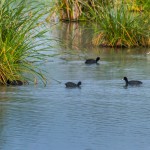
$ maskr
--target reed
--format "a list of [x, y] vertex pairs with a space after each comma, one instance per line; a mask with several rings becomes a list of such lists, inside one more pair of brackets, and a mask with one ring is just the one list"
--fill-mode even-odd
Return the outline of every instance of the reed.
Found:
[[[32, 2], [28, 3], [23, 0], [16, 2], [16, 0], [4, 0], [0, 2], [0, 83], [5, 85], [8, 79], [11, 80], [20, 80], [22, 81], [29, 80], [33, 81], [35, 77], [41, 79], [44, 84], [46, 84], [46, 80], [42, 72], [41, 71], [33, 61], [39, 61], [43, 59], [44, 59], [45, 55], [40, 52], [46, 50], [47, 50], [48, 47], [44, 47], [41, 45], [46, 44], [46, 40], [44, 40], [44, 35], [46, 31], [41, 28], [43, 24], [42, 20], [41, 22], [41, 17], [47, 12], [44, 12], [42, 6], [39, 6], [39, 3], [33, 4], [32, 6]], [[32, 75], [32, 78], [27, 78]], [[26, 6], [30, 6], [30, 8], [28, 7]]]
[[105, 7], [101, 5], [98, 6], [100, 6], [97, 12], [96, 12], [91, 9], [90, 9], [89, 13], [94, 14], [95, 21], [96, 19], [97, 27], [93, 30], [95, 30], [95, 35], [93, 39], [93, 43], [94, 45], [98, 45], [112, 47], [129, 47], [142, 46], [147, 47], [150, 45], [149, 28], [149, 24], [150, 24], [147, 13], [144, 14], [140, 13], [133, 13], [129, 11], [127, 6], [123, 1], [121, 4], [116, 7], [116, 5], [107, 5], [107, 7]]
[[80, 0], [56, 0], [58, 1], [53, 0], [51, 3], [52, 9], [51, 7], [50, 14], [50, 19], [52, 15], [52, 17], [56, 17], [56, 15], [60, 17], [58, 18], [63, 21], [78, 21], [80, 16], [81, 16], [82, 13]]
[[[150, 43], [149, 30], [150, 29], [149, 10], [150, 4], [149, 6], [149, 1], [143, 0], [144, 1], [138, 0], [120, 0], [122, 1], [116, 0], [104, 0], [106, 1], [100, 0], [65, 0], [57, 0], [57, 5], [55, 5], [57, 9], [52, 9], [52, 12], [58, 12], [59, 17], [60, 15], [60, 20], [67, 21], [65, 20], [74, 21], [79, 21], [83, 20], [90, 23], [91, 24], [93, 24], [94, 36], [92, 42], [95, 45], [99, 45], [109, 47], [134, 47], [138, 46], [149, 47]], [[79, 14], [75, 16], [77, 17], [73, 17], [72, 14]], [[77, 10], [73, 8], [76, 6]], [[132, 8], [135, 7], [134, 9]]]
[[93, 16], [88, 12], [89, 10], [89, 6], [94, 10], [98, 11], [97, 10], [97, 4], [100, 3], [106, 5], [107, 5], [113, 2], [113, 0], [104, 0], [106, 1], [100, 0], [96, 0], [98, 1], [92, 0], [52, 0], [51, 4], [50, 17], [48, 18], [52, 18], [58, 16], [61, 21], [85, 21], [89, 19], [89, 18]]

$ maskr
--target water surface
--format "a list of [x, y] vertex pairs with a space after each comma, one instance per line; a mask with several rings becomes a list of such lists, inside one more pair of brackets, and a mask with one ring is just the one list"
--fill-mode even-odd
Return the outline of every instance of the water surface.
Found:
[[[51, 58], [41, 66], [47, 70], [48, 83], [45, 88], [41, 83], [35, 86], [31, 84], [29, 85], [18, 87], [0, 87], [0, 149], [5, 150], [80, 150], [150, 150], [150, 125], [150, 94], [149, 90], [150, 84], [150, 56], [145, 54], [149, 49], [137, 50], [122, 50], [118, 51], [109, 49], [97, 48], [92, 51], [86, 48], [83, 51], [81, 46], [78, 51], [70, 49], [70, 51], [77, 53], [76, 57], [67, 54], [62, 56]], [[132, 87], [124, 88], [125, 83], [122, 79], [125, 75], [130, 79], [142, 80], [143, 84], [141, 87]], [[72, 81], [75, 82], [82, 81], [81, 89], [67, 89], [64, 84], [68, 81]], [[89, 66], [84, 64], [85, 58], [96, 58], [98, 55], [102, 58], [98, 65], [93, 65]], [[69, 49], [63, 47], [59, 50], [62, 52]], [[56, 81], [57, 79], [60, 83]]]

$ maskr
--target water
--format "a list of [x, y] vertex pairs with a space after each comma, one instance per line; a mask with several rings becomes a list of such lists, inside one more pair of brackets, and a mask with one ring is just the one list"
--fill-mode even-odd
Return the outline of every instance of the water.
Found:
[[[0, 149], [5, 150], [87, 150], [150, 150], [150, 125], [150, 94], [149, 90], [150, 84], [150, 67], [149, 55], [144, 55], [147, 50], [131, 50], [113, 51], [109, 49], [101, 49], [97, 50], [83, 52], [81, 51], [76, 52], [83, 57], [73, 57], [69, 55], [58, 56], [57, 58], [50, 58], [44, 65], [44, 66], [48, 72], [47, 76], [49, 80], [47, 86], [45, 87], [41, 84], [36, 86], [32, 85], [28, 85], [19, 87], [0, 87]], [[125, 75], [130, 79], [142, 80], [143, 84], [141, 87], [134, 87], [124, 88], [125, 81], [121, 80]], [[100, 64], [89, 66], [84, 64], [85, 57], [95, 57], [100, 54], [101, 59]], [[66, 89], [64, 84], [68, 81], [73, 81], [75, 82], [82, 81], [81, 89]], [[51, 79], [51, 77], [61, 82], [61, 83]], [[64, 47], [60, 50], [63, 51]]]

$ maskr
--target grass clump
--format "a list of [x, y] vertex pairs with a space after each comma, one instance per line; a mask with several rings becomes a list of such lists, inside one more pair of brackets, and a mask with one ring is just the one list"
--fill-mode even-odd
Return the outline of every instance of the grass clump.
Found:
[[141, 13], [135, 13], [128, 11], [128, 9], [126, 5], [122, 2], [121, 4], [116, 7], [115, 4], [104, 7], [100, 5], [99, 9], [96, 12], [91, 9], [90, 10], [91, 13], [94, 14], [97, 25], [95, 29], [95, 36], [93, 39], [93, 43], [94, 45], [98, 45], [112, 47], [132, 47], [141, 46], [148, 47], [150, 44], [149, 30], [150, 26], [149, 25], [150, 23], [148, 17], [148, 13], [143, 14]]
[[97, 8], [97, 4], [100, 3], [105, 5], [109, 5], [107, 4], [112, 3], [113, 0], [104, 0], [106, 1], [100, 0], [96, 0], [98, 1], [92, 0], [61, 0], [52, 0], [51, 5], [52, 7], [50, 11], [51, 13], [50, 17], [52, 16], [54, 17], [59, 16], [59, 19], [63, 21], [87, 21], [90, 17], [90, 20], [92, 16], [93, 17], [88, 11], [87, 6], [93, 7], [91, 8], [94, 10], [98, 9]]
[[[83, 1], [79, 0], [57, 0], [57, 3], [55, 3], [57, 7], [53, 7], [52, 12], [57, 12], [60, 16], [60, 20], [78, 21], [83, 20], [89, 23], [93, 24], [94, 36], [92, 42], [94, 45], [98, 45], [109, 47], [140, 47], [138, 46], [149, 47], [150, 45], [150, 39], [149, 32], [150, 28], [149, 9], [149, 1], [143, 0], [120, 0], [122, 1], [116, 0], [87, 0]], [[75, 18], [71, 17], [72, 14], [77, 14]], [[63, 15], [60, 14], [65, 14]], [[62, 18], [67, 18], [65, 19]]]
[[63, 21], [78, 21], [82, 13], [80, 0], [62, 0], [64, 1], [60, 0], [52, 0], [51, 5], [52, 7], [50, 11], [51, 12], [50, 15], [51, 13], [50, 17], [52, 16], [54, 17], [59, 16], [59, 19]]
[[[42, 28], [39, 27], [43, 24], [40, 19], [45, 13], [43, 10], [42, 5], [36, 5], [37, 3], [32, 4], [32, 2], [31, 1], [29, 5], [26, 1], [22, 0], [18, 2], [14, 0], [4, 0], [0, 2], [0, 83], [5, 85], [7, 82], [7, 80], [19, 80], [23, 81], [25, 80], [29, 80], [28, 75], [32, 75], [32, 78], [38, 77], [42, 80], [45, 85], [46, 81], [46, 80], [44, 76], [38, 68], [34, 63], [31, 63], [31, 61], [38, 61], [44, 58], [44, 55], [40, 53], [41, 51], [41, 45], [45, 44], [46, 41], [45, 41], [40, 38], [44, 37], [44, 36], [45, 30], [44, 32]], [[42, 47], [43, 51], [47, 49], [47, 47]], [[32, 6], [30, 8], [26, 7], [28, 6]]]

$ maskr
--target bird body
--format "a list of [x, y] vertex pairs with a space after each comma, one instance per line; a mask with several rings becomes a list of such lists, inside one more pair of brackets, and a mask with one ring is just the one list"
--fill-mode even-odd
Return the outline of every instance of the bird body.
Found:
[[95, 58], [97, 59], [87, 59], [85, 62], [85, 64], [97, 64], [100, 59], [100, 57]]
[[128, 81], [128, 78], [126, 77], [122, 78], [125, 80], [126, 86], [130, 85], [131, 86], [139, 86], [143, 83], [141, 81], [135, 80]]
[[65, 83], [66, 87], [69, 88], [73, 88], [80, 87], [81, 83], [81, 82], [80, 80], [77, 84], [72, 82], [69, 82]]
[[19, 80], [11, 80], [13, 81], [7, 80], [7, 84], [8, 86], [11, 85], [15, 86], [19, 85], [23, 85], [25, 83]]

